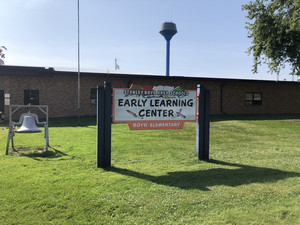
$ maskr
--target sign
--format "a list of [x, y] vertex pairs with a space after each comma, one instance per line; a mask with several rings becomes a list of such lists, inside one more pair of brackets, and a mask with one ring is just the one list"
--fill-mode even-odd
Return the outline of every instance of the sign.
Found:
[[[178, 129], [179, 125], [184, 123], [184, 121], [195, 121], [187, 119], [196, 118], [196, 111], [193, 112], [193, 108], [197, 110], [196, 149], [196, 153], [199, 160], [209, 160], [209, 137], [210, 91], [205, 89], [203, 85], [197, 85], [197, 94], [193, 91], [186, 91], [181, 88], [165, 87], [149, 87], [125, 89], [116, 89], [112, 90], [111, 82], [104, 81], [104, 86], [97, 86], [97, 168], [104, 168], [111, 167], [111, 125], [112, 113], [114, 122], [127, 122], [123, 119], [131, 119], [127, 121], [131, 124], [131, 129], [156, 129], [162, 127], [161, 129]], [[171, 119], [168, 113], [164, 116], [163, 110], [173, 110], [173, 115]], [[162, 110], [162, 111], [147, 115], [145, 110]], [[185, 100], [187, 101], [169, 102], [167, 104], [167, 100], [177, 100], [175, 99]], [[161, 117], [168, 117], [169, 120], [161, 120]], [[161, 100], [152, 102], [152, 106], [149, 100]], [[142, 116], [141, 112], [146, 114]], [[148, 101], [141, 101], [146, 99]], [[111, 111], [113, 107], [114, 112]]]
[[5, 99], [5, 105], [10, 105], [10, 99]]
[[158, 86], [153, 87], [145, 86], [143, 88], [135, 89], [113, 89], [113, 121], [116, 123], [128, 123], [130, 130], [146, 130], [169, 129], [182, 129], [185, 121], [196, 121], [196, 91], [185, 91], [182, 87]]
[[10, 94], [9, 93], [5, 93], [5, 105], [10, 105]]

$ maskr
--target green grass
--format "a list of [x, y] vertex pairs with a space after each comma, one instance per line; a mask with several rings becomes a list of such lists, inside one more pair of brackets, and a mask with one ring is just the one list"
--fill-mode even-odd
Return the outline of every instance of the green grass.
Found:
[[126, 124], [112, 124], [112, 168], [105, 170], [96, 168], [96, 117], [82, 117], [82, 127], [76, 127], [76, 118], [50, 119], [50, 147], [48, 155], [41, 152], [46, 144], [42, 134], [16, 134], [14, 141], [17, 152], [10, 151], [9, 156], [5, 155], [7, 132], [6, 124], [0, 124], [0, 224], [300, 224], [300, 115], [287, 116], [275, 115], [273, 116], [218, 116], [212, 117], [210, 133], [210, 162], [198, 161], [195, 156], [195, 123], [186, 123], [183, 130], [146, 131], [129, 131]]

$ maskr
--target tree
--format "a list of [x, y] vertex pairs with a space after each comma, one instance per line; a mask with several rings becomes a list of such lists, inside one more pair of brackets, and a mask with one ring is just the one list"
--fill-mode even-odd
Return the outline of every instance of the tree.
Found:
[[300, 75], [300, 0], [256, 0], [254, 1], [250, 1], [249, 4], [243, 5], [241, 9], [249, 11], [247, 17], [251, 22], [246, 22], [248, 31], [248, 37], [252, 39], [252, 44], [248, 50], [249, 55], [252, 53], [254, 59], [253, 72], [257, 73], [258, 64], [267, 63], [271, 73], [277, 73], [278, 76], [281, 69], [285, 68], [285, 65], [290, 65], [292, 74]]
[[4, 59], [5, 57], [5, 53], [4, 55], [3, 50], [7, 50], [8, 49], [4, 46], [0, 46], [0, 59]]

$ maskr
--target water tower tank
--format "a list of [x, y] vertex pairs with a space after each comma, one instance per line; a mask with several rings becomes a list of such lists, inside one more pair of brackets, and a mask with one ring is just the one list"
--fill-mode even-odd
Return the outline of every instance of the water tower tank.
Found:
[[171, 39], [177, 32], [176, 24], [171, 22], [166, 22], [161, 25], [160, 34], [165, 37], [166, 40], [168, 41], [172, 40]]

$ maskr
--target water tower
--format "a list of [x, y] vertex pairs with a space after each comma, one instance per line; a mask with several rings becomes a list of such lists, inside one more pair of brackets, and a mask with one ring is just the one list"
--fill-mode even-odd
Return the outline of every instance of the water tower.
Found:
[[169, 76], [170, 52], [170, 41], [172, 38], [177, 32], [176, 24], [171, 22], [166, 22], [161, 25], [160, 34], [165, 37], [166, 43], [166, 76]]

